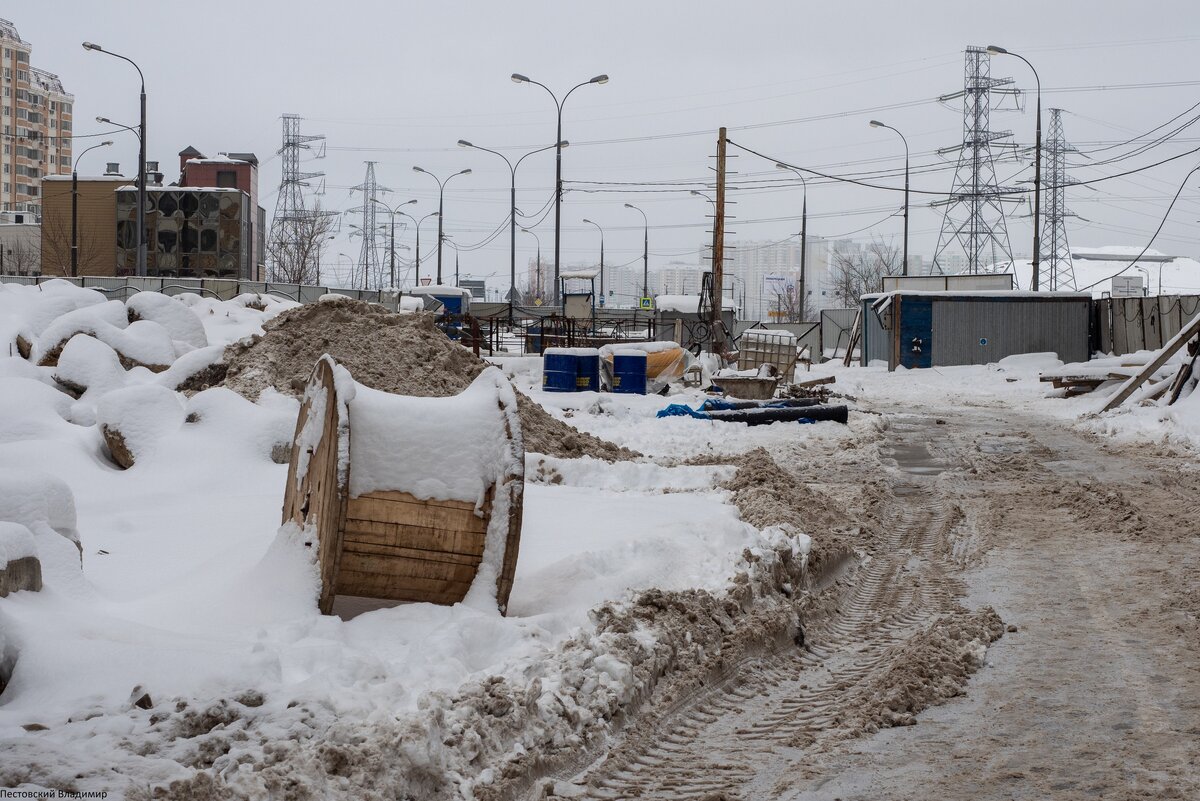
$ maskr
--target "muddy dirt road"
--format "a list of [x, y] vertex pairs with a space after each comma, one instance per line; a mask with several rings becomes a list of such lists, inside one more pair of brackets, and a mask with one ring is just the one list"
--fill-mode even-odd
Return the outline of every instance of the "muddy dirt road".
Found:
[[[888, 471], [891, 492], [879, 514], [883, 541], [815, 576], [795, 642], [765, 646], [701, 687], [664, 693], [594, 763], [544, 782], [533, 797], [684, 799], [953, 799], [1200, 798], [1200, 461], [1152, 449], [1123, 450], [1084, 437], [1050, 420], [964, 409], [941, 419], [893, 414], [878, 461], [863, 468]], [[857, 477], [825, 478], [831, 490], [850, 500]]]

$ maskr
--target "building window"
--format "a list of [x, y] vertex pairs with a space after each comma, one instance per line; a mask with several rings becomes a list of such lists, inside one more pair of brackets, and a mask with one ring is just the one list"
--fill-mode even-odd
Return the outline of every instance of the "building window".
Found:
[[237, 188], [237, 175], [236, 171], [230, 170], [217, 170], [216, 183], [217, 187], [228, 188]]
[[18, 50], [16, 54], [16, 58], [17, 62], [22, 63], [28, 63], [30, 53]]
[[3, 193], [7, 194], [11, 192], [11, 186], [9, 182], [4, 182], [3, 185], [3, 190], [2, 188]]

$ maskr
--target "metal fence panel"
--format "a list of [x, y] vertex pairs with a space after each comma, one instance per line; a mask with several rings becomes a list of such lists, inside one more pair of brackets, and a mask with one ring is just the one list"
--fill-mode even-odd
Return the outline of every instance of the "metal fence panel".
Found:
[[872, 309], [873, 299], [862, 300], [863, 305], [862, 316], [862, 342], [860, 348], [860, 362], [865, 366], [869, 366], [872, 362], [881, 361], [888, 364], [890, 357], [891, 343], [890, 334], [883, 327], [878, 317]]
[[1014, 354], [1053, 352], [1064, 362], [1086, 361], [1090, 358], [1089, 335], [1090, 299], [1072, 299], [1059, 300], [935, 299], [933, 307], [932, 348], [933, 365], [989, 364]]
[[844, 348], [848, 346], [853, 326], [858, 310], [851, 308], [849, 309], [828, 309], [820, 311], [820, 346], [822, 355], [831, 358], [836, 356], [839, 349], [844, 353]]
[[230, 300], [239, 294], [239, 283], [237, 279], [205, 279], [201, 283], [205, 296], [215, 297], [224, 300]]

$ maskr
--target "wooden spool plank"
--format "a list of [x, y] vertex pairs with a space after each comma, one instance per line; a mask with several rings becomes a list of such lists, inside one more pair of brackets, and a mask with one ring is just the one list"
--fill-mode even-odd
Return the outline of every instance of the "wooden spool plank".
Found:
[[372, 545], [402, 546], [418, 550], [425, 550], [477, 557], [482, 557], [485, 540], [484, 534], [480, 533], [428, 528], [395, 523], [383, 523], [376, 521], [347, 520], [343, 540], [345, 546], [352, 542]]
[[[315, 527], [314, 544], [318, 549], [318, 562], [323, 585], [318, 604], [322, 613], [329, 614], [333, 603], [332, 589], [337, 572], [337, 565], [341, 550], [342, 521], [346, 495], [345, 489], [338, 481], [338, 447], [339, 404], [331, 363], [324, 359], [317, 362], [309, 383], [309, 399], [303, 403], [298, 417], [290, 460], [282, 516], [284, 521]], [[323, 393], [325, 399], [321, 433], [308, 455], [307, 471], [299, 482], [296, 478], [301, 460], [300, 437], [313, 411], [312, 395], [316, 392]]]
[[398, 558], [466, 565], [476, 567], [482, 562], [482, 556], [454, 553], [448, 551], [411, 548], [403, 545], [376, 543], [358, 541], [347, 535], [343, 539], [343, 554], [353, 553], [365, 556], [374, 555], [389, 558]]
[[409, 524], [431, 528], [455, 529], [486, 532], [487, 520], [474, 514], [473, 505], [468, 509], [452, 508], [423, 503], [419, 501], [408, 502], [383, 499], [369, 495], [348, 499], [346, 506], [346, 520], [381, 521], [403, 521]]

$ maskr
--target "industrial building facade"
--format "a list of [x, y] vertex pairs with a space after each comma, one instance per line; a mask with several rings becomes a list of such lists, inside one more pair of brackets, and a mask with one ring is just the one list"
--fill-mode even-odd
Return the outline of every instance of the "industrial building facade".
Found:
[[3, 133], [0, 151], [0, 211], [40, 213], [42, 203], [41, 178], [70, 172], [72, 165], [72, 126], [73, 96], [65, 90], [58, 76], [32, 66], [30, 60], [32, 45], [21, 38], [12, 22], [0, 18], [0, 129]]

